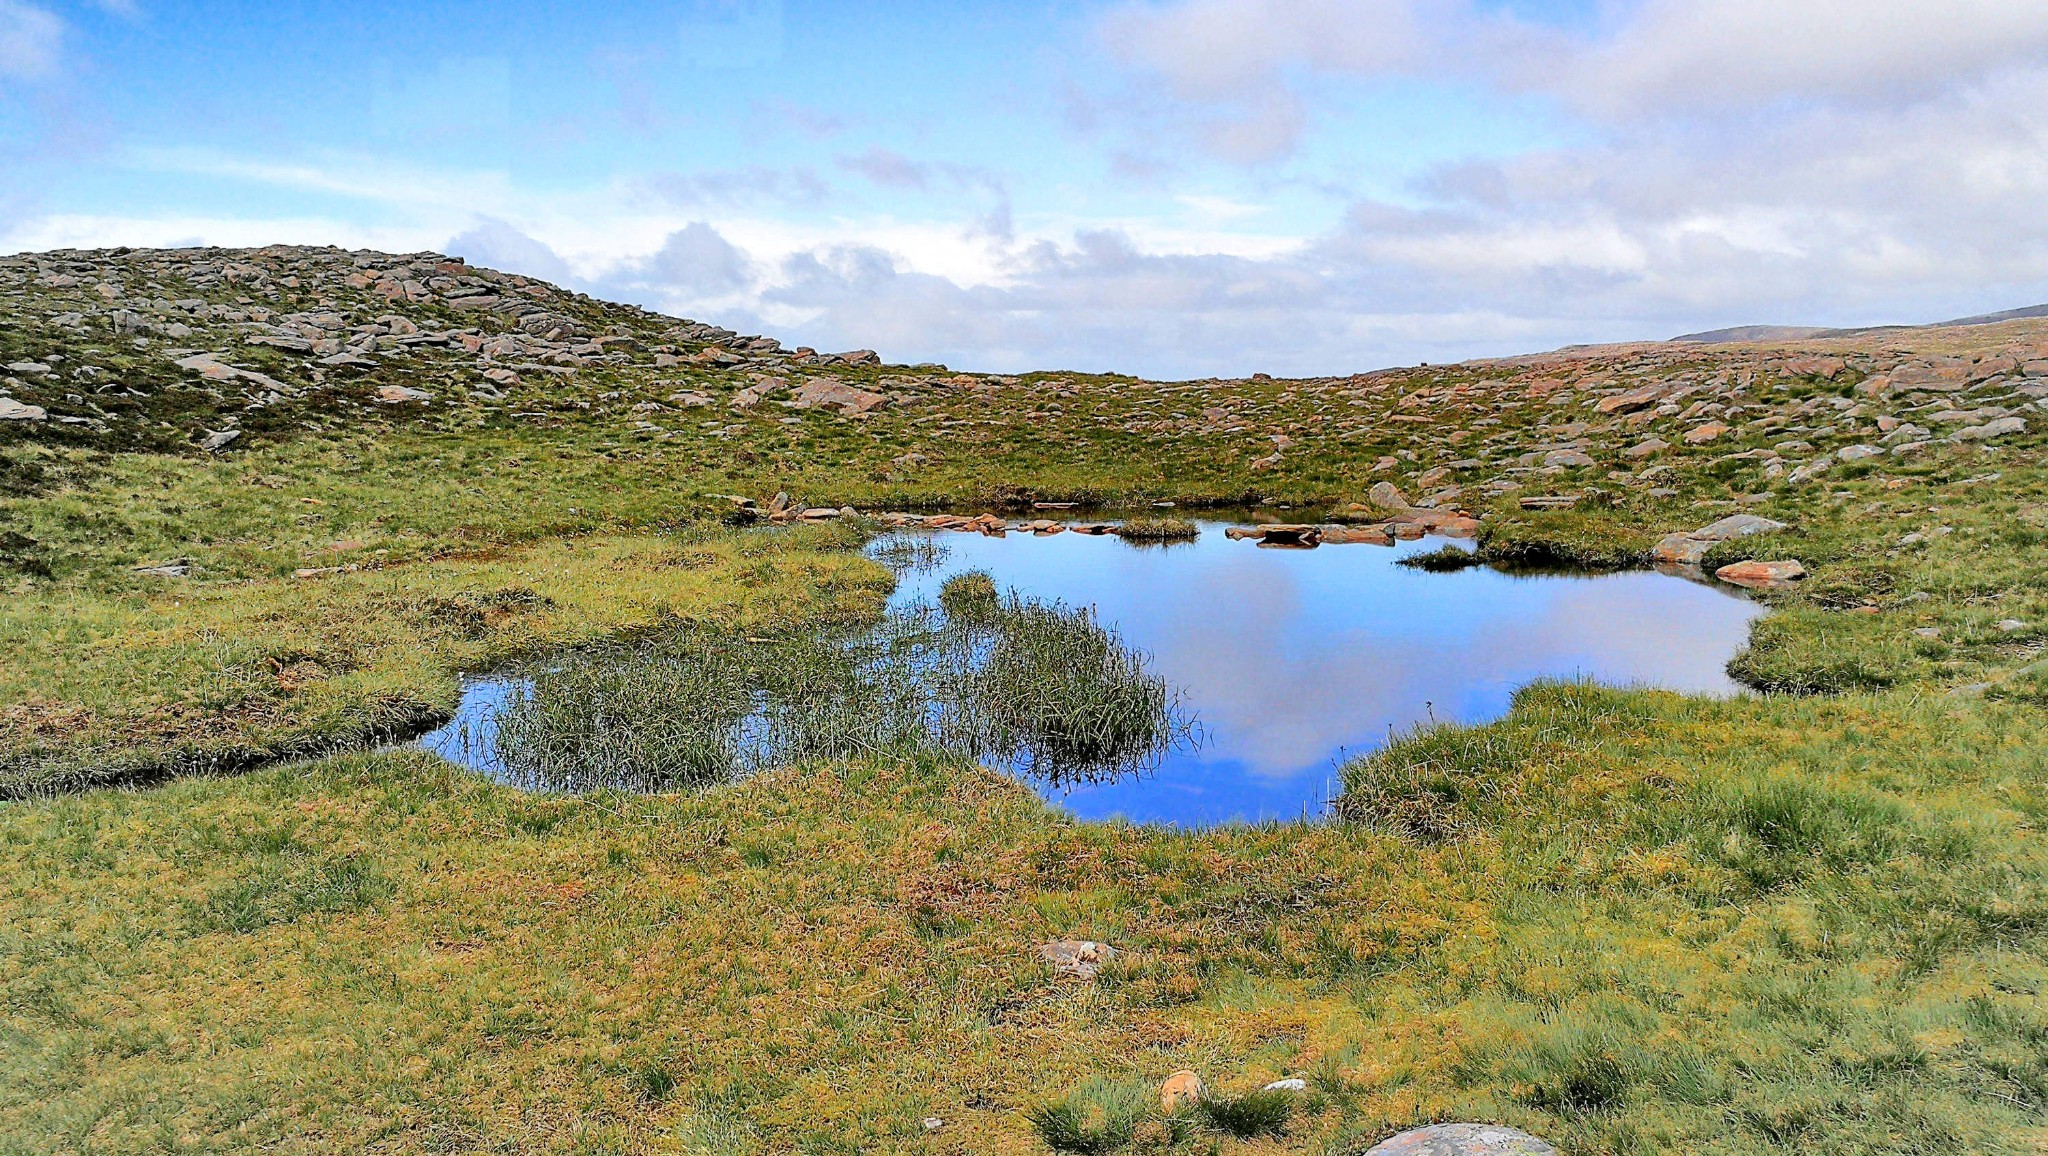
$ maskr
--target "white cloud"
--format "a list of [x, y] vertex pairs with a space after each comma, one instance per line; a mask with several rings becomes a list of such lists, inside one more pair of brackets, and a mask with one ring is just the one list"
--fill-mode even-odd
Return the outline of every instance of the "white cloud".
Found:
[[0, 81], [38, 81], [54, 75], [58, 70], [65, 27], [60, 18], [50, 11], [22, 0], [0, 0]]

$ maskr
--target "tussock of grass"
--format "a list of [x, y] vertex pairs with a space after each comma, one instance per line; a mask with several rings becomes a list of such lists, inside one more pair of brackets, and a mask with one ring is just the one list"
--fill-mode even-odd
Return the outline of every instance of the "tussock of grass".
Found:
[[1595, 570], [1623, 569], [1646, 565], [1656, 539], [1638, 521], [1625, 515], [1594, 510], [1545, 513], [1498, 513], [1484, 522], [1478, 538], [1478, 553], [1484, 560], [1508, 566], [1539, 569], [1560, 568]]
[[1115, 526], [1112, 532], [1125, 541], [1159, 543], [1194, 540], [1199, 537], [1199, 526], [1190, 520], [1175, 518], [1142, 517], [1127, 519]]
[[1217, 1095], [1205, 1096], [1199, 1102], [1199, 1111], [1216, 1128], [1240, 1139], [1283, 1135], [1293, 1115], [1296, 1093], [1285, 1090], [1266, 1090], [1260, 1089], [1233, 1096]]
[[1447, 544], [1434, 550], [1408, 555], [1397, 560], [1398, 565], [1433, 573], [1454, 572], [1483, 565], [1486, 561], [1474, 551]]
[[1130, 1144], [1152, 1109], [1153, 1093], [1146, 1085], [1137, 1082], [1090, 1079], [1063, 1097], [1026, 1108], [1025, 1116], [1044, 1143], [1055, 1151], [1090, 1156], [1100, 1156]]

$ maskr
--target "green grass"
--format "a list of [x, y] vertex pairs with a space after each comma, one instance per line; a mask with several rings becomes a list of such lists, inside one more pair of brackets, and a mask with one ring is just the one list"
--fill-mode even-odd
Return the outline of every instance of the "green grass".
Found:
[[[897, 387], [900, 367], [832, 372], [904, 397], [871, 418], [719, 407], [717, 430], [650, 410], [683, 382], [722, 396], [740, 375], [602, 363], [517, 386], [503, 403], [348, 409], [349, 384], [267, 411], [224, 458], [189, 449], [219, 400], [131, 358], [149, 421], [100, 444], [81, 426], [0, 430], [0, 794], [0, 1151], [1044, 1152], [1048, 1141], [1134, 1152], [1353, 1152], [1416, 1122], [1487, 1118], [1530, 1129], [1570, 1152], [2037, 1152], [2048, 1139], [2048, 779], [2045, 775], [2048, 488], [2040, 428], [1991, 448], [1937, 446], [1790, 484], [1750, 454], [1798, 435], [1831, 450], [1919, 402], [1756, 369], [1757, 351], [1700, 348], [1413, 369], [1368, 378], [1171, 384], [1106, 375], [1030, 374], [1015, 387]], [[755, 531], [729, 525], [728, 493], [864, 509], [1024, 510], [1034, 501], [1333, 509], [1389, 479], [1416, 495], [1440, 466], [1484, 520], [1480, 557], [1508, 568], [1636, 566], [1659, 538], [1745, 509], [1792, 528], [1715, 547], [1704, 563], [1798, 557], [1813, 576], [1769, 603], [1730, 673], [1766, 693], [1722, 702], [1558, 683], [1525, 688], [1493, 724], [1419, 729], [1344, 767], [1338, 820], [1187, 832], [1069, 821], [1018, 785], [923, 744], [844, 739], [850, 665], [792, 658], [818, 638], [879, 623], [893, 575], [933, 565], [943, 542], [875, 545], [862, 521]], [[1104, 624], [1018, 608], [987, 583], [962, 582], [923, 628], [889, 636], [915, 654], [935, 630], [979, 650], [956, 687], [1001, 707], [990, 736], [1088, 759], [1141, 742], [1161, 700]], [[443, 718], [465, 673], [577, 654], [532, 738], [571, 771], [654, 754], [677, 793], [520, 794], [413, 751], [334, 752]], [[647, 703], [717, 705], [769, 678], [815, 705], [797, 761], [734, 781], [690, 771], [693, 736], [646, 711]], [[1735, 430], [1710, 447], [1676, 447], [1679, 415], [1598, 416], [1581, 371], [1729, 380]], [[1155, 1111], [1158, 1081], [1184, 1067], [1227, 1089], [1312, 1072], [1281, 1131]], [[1092, 982], [1050, 976], [1036, 948], [1065, 936], [1108, 941], [1126, 953]], [[719, 636], [749, 655], [743, 680], [681, 661], [655, 641]], [[33, 312], [0, 320], [6, 357], [66, 343]], [[1493, 481], [1587, 496], [1574, 511], [1528, 512]], [[1651, 433], [1674, 443], [1649, 479], [1618, 453]], [[1552, 471], [1543, 448], [1570, 438], [1597, 462]], [[188, 557], [187, 579], [141, 577], [133, 565]], [[583, 301], [592, 329], [643, 322]], [[593, 702], [634, 718], [627, 731], [595, 725]], [[1293, 437], [1283, 461], [1253, 472], [1279, 432]]]

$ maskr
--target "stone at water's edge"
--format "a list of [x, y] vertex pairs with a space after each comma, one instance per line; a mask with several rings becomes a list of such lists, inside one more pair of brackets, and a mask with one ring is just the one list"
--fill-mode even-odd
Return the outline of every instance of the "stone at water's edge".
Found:
[[1367, 1150], [1365, 1156], [1557, 1156], [1557, 1149], [1539, 1138], [1514, 1128], [1501, 1125], [1454, 1123], [1420, 1128], [1394, 1136]]
[[1802, 563], [1795, 560], [1747, 561], [1724, 566], [1715, 572], [1716, 578], [1731, 584], [1754, 589], [1783, 589], [1806, 577], [1807, 572]]

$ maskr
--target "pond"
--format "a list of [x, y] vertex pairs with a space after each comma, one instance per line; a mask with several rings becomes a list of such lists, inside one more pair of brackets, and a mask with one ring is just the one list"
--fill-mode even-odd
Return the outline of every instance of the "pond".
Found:
[[[593, 652], [525, 673], [470, 681], [455, 719], [420, 742], [454, 761], [523, 787], [567, 791], [607, 785], [667, 790], [805, 755], [833, 755], [922, 743], [1006, 769], [1076, 816], [1189, 826], [1317, 816], [1336, 791], [1338, 765], [1426, 721], [1477, 722], [1500, 716], [1517, 688], [1540, 678], [1583, 678], [1713, 695], [1737, 692], [1724, 669], [1762, 608], [1731, 589], [1652, 572], [1518, 575], [1481, 567], [1434, 573], [1399, 565], [1400, 559], [1443, 547], [1442, 540], [1281, 550], [1225, 537], [1226, 523], [1204, 522], [1191, 542], [1137, 546], [1109, 536], [906, 532], [881, 538], [869, 548], [900, 576], [887, 622], [869, 631], [795, 639], [732, 638]], [[1106, 745], [1079, 750], [1074, 736], [1044, 730], [1060, 714], [1104, 718], [1104, 694], [1151, 721], [1107, 724]], [[941, 609], [951, 580], [986, 573], [1005, 597], [994, 617]], [[990, 682], [996, 672], [1016, 673], [1016, 654], [1038, 655], [1040, 683]], [[1112, 674], [1074, 682], [1069, 668], [1096, 671], [1106, 662]], [[1042, 704], [1028, 713], [1003, 708], [1025, 698]]]

